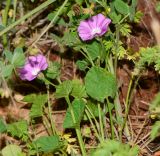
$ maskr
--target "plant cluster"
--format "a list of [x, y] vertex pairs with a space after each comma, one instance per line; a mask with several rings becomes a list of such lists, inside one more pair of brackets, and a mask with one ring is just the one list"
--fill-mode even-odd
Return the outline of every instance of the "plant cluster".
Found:
[[[0, 118], [0, 133], [4, 133], [20, 141], [19, 145], [10, 143], [2, 149], [1, 153], [5, 156], [12, 156], [12, 150], [16, 156], [35, 155], [78, 155], [79, 152], [84, 156], [90, 155], [97, 156], [95, 155], [107, 156], [111, 155], [116, 156], [136, 156], [139, 152], [138, 146], [134, 145], [129, 145], [130, 139], [130, 134], [127, 122], [127, 117], [129, 112], [132, 94], [139, 78], [147, 65], [154, 64], [155, 70], [160, 71], [159, 52], [159, 47], [141, 49], [138, 56], [134, 57], [130, 55], [121, 39], [129, 36], [131, 32], [131, 23], [138, 23], [142, 15], [140, 11], [136, 11], [137, 0], [124, 1], [120, 0], [109, 1], [103, 0], [68, 0], [62, 1], [48, 0], [41, 4], [36, 8], [30, 11], [19, 19], [16, 18], [18, 0], [8, 0], [3, 2], [4, 8], [2, 11], [2, 25], [0, 25], [0, 35], [4, 49], [0, 59], [0, 73], [1, 97], [7, 97], [4, 90], [8, 89], [8, 96], [12, 98], [10, 90], [15, 76], [18, 81], [23, 81], [27, 85], [33, 81], [45, 86], [46, 90], [42, 92], [28, 94], [24, 96], [23, 101], [30, 105], [29, 120], [27, 121], [23, 119], [10, 123], [6, 123], [3, 118]], [[56, 5], [55, 9], [47, 15], [47, 21], [50, 22], [29, 47], [26, 46], [24, 37], [20, 36], [17, 39], [12, 46], [9, 39], [10, 34], [14, 34], [16, 30], [16, 26], [28, 19], [30, 19], [34, 14], [39, 12], [50, 5]], [[70, 80], [61, 80], [61, 63], [57, 61], [51, 61], [49, 58], [50, 54], [46, 52], [44, 53], [35, 46], [47, 32], [54, 43], [55, 41], [59, 47], [59, 52], [60, 56], [70, 53], [75, 56], [80, 55], [75, 61], [76, 69], [82, 74]], [[119, 98], [119, 89], [116, 71], [119, 58], [131, 60], [136, 64], [128, 88], [128, 92], [124, 104], [124, 114], [123, 116], [122, 105]], [[60, 133], [56, 127], [53, 118], [53, 111], [52, 103], [53, 99], [59, 102], [61, 98], [67, 106], [66, 114], [63, 123], [63, 129], [72, 131], [72, 134], [65, 133]], [[48, 135], [39, 137], [35, 136], [36, 126], [40, 122], [45, 128]], [[97, 146], [91, 150], [86, 145], [86, 141], [89, 135], [93, 135]], [[53, 27], [63, 28], [64, 32], [54, 33], [48, 30]], [[82, 126], [86, 121], [91, 126], [82, 133]], [[21, 2], [35, 4], [37, 0], [32, 0], [29, 2]], [[128, 141], [125, 145], [123, 138], [123, 134]], [[9, 10], [10, 6], [14, 9]], [[110, 125], [108, 129], [106, 125]], [[78, 149], [75, 145], [79, 145]]]

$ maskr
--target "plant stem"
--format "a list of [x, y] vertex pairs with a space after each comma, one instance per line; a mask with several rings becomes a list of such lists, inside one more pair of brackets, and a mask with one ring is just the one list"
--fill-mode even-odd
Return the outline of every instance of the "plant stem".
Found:
[[[95, 66], [94, 63], [86, 48], [82, 48], [83, 49], [83, 51], [81, 50], [81, 52], [86, 57], [86, 59], [88, 59], [92, 66]], [[85, 51], [83, 52], [83, 51]], [[84, 53], [84, 52], [86, 52]], [[85, 54], [86, 53], [86, 54]]]
[[[87, 156], [84, 143], [82, 137], [80, 129], [80, 126], [76, 126], [75, 128], [78, 139], [78, 140], [81, 150], [83, 156]], [[76, 124], [76, 120], [73, 110], [72, 105], [68, 96], [66, 97], [65, 98], [66, 102], [68, 103], [69, 109], [70, 110], [72, 119], [74, 124]]]
[[[5, 6], [5, 11], [3, 13], [3, 17], [2, 15], [3, 19], [2, 17], [2, 22], [5, 27], [7, 26], [8, 17], [8, 13], [11, 2], [11, 0], [7, 0], [6, 7]], [[5, 48], [7, 44], [7, 36], [5, 33], [3, 36], [3, 44]]]
[[85, 112], [91, 124], [96, 136], [97, 136], [98, 139], [101, 144], [102, 142], [102, 140], [98, 133], [98, 132], [93, 122], [92, 121], [91, 116], [88, 110], [86, 108]]
[[50, 100], [49, 93], [49, 85], [45, 86], [47, 87], [47, 91], [48, 105], [48, 111], [49, 115], [48, 113], [50, 119], [52, 130], [52, 131], [54, 135], [57, 134], [56, 128], [52, 117], [52, 112]]
[[43, 115], [42, 118], [43, 124], [46, 129], [46, 130], [50, 136], [51, 134], [52, 136], [53, 132], [51, 128], [50, 129], [50, 124], [46, 116]]
[[13, 22], [15, 22], [16, 16], [17, 4], [17, 0], [14, 0], [14, 4], [13, 8], [14, 8], [13, 18]]
[[94, 115], [88, 106], [86, 105], [87, 110], [90, 114], [94, 120], [94, 121], [96, 125], [97, 129], [99, 129], [99, 124], [96, 119]]
[[114, 65], [114, 70], [116, 76], [117, 64], [118, 59], [117, 54], [119, 51], [119, 25], [116, 25], [116, 35], [115, 48], [115, 58], [114, 62], [115, 60]]
[[100, 105], [100, 103], [98, 103], [98, 107], [99, 117], [100, 126], [101, 136], [104, 142], [104, 132], [103, 127], [102, 116], [101, 112], [102, 112]]
[[52, 3], [56, 1], [57, 0], [47, 0], [47, 1], [43, 3], [36, 8], [31, 11], [18, 20], [13, 23], [4, 29], [0, 32], [0, 36], [1, 36], [9, 31], [17, 25], [21, 23], [23, 21], [30, 17], [34, 14], [41, 10], [42, 9], [46, 7]]
[[[130, 81], [128, 89], [126, 98], [125, 103], [125, 109], [126, 107], [125, 111], [125, 115], [123, 124], [122, 129], [124, 129], [126, 125], [128, 113], [129, 113], [130, 106], [131, 102], [131, 98], [133, 91], [136, 87], [139, 79], [141, 75], [139, 75], [135, 82], [134, 81], [135, 78], [132, 74]], [[132, 84], [134, 83], [134, 85]]]
[[113, 140], [115, 136], [114, 135], [114, 126], [113, 122], [112, 113], [109, 105], [109, 101], [108, 98], [106, 98], [107, 102], [108, 110], [110, 118], [110, 122], [111, 130], [111, 136]]

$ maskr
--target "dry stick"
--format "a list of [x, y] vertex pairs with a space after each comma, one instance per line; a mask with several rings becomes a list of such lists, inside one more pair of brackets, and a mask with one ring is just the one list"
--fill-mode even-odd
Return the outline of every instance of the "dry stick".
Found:
[[32, 46], [34, 46], [46, 32], [50, 29], [57, 18], [58, 16], [61, 12], [65, 6], [67, 4], [68, 0], [65, 0], [64, 2], [56, 14], [52, 20], [49, 24], [44, 30], [33, 43]]
[[137, 145], [145, 139], [150, 136], [151, 132], [150, 132], [142, 138], [136, 143], [134, 144]]
[[133, 140], [134, 134], [131, 121], [130, 116], [128, 114], [128, 119], [131, 132], [131, 137], [130, 135], [131, 139], [132, 140]]
[[143, 149], [144, 149], [146, 146], [148, 150], [149, 149], [150, 150], [148, 146], [148, 145], [152, 140], [149, 138], [145, 141], [142, 140], [143, 144], [143, 146], [140, 145], [142, 150]]
[[134, 141], [132, 142], [136, 143], [137, 140], [143, 129], [146, 123], [147, 118], [146, 117], [137, 135]]

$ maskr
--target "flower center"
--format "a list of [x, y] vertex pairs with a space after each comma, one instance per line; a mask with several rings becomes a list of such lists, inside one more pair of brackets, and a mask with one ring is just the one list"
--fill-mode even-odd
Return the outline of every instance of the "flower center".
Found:
[[37, 76], [40, 71], [40, 69], [38, 68], [33, 68], [32, 71], [32, 75], [36, 76], [36, 74]]
[[93, 35], [101, 33], [101, 29], [97, 27], [98, 28], [94, 28], [91, 33]]

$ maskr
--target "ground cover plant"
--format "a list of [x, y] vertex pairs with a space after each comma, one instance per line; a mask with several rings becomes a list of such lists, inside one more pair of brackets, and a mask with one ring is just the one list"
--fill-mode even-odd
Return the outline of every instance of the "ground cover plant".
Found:
[[0, 1], [0, 150], [0, 155], [5, 156], [25, 156], [29, 155], [46, 156], [60, 155], [105, 156], [147, 156], [152, 155], [156, 156], [160, 155], [160, 144], [159, 139], [160, 123], [159, 119], [160, 109], [159, 77], [160, 69], [160, 48], [159, 31], [160, 27], [159, 20], [160, 5], [159, 1], [143, 0], [65, 0], [9, 0], [3, 1]]

